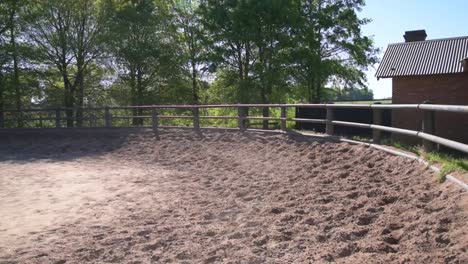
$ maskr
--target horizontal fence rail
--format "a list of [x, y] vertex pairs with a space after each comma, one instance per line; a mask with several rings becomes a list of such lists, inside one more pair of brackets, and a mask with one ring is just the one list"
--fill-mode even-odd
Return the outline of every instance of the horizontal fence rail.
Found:
[[32, 112], [51, 111], [55, 111], [58, 109], [62, 111], [69, 110], [75, 110], [80, 109], [85, 110], [103, 110], [108, 109], [112, 110], [139, 109], [173, 109], [206, 108], [225, 108], [248, 107], [292, 107], [315, 108], [369, 108], [392, 109], [415, 109], [452, 112], [464, 113], [468, 113], [468, 105], [448, 105], [426, 104], [216, 104], [214, 105], [155, 105], [133, 106], [94, 107], [84, 107], [62, 108], [51, 108], [29, 109], [23, 109], [19, 110], [15, 109], [2, 110], [5, 112]]
[[[468, 154], [468, 145], [434, 135], [434, 112], [446, 112], [468, 114], [468, 106], [462, 105], [440, 105], [428, 104], [230, 104], [208, 105], [156, 105], [72, 108], [53, 108], [10, 110], [0, 110], [0, 128], [33, 127], [52, 127], [56, 128], [85, 127], [151, 127], [156, 130], [160, 127], [163, 120], [181, 120], [188, 123], [184, 126], [191, 126], [195, 129], [199, 129], [203, 120], [217, 120], [221, 122], [228, 122], [237, 120], [237, 123], [231, 124], [241, 130], [247, 129], [257, 121], [261, 121], [264, 126], [277, 125], [282, 130], [287, 130], [286, 122], [325, 124], [327, 134], [334, 135], [334, 126], [345, 126], [369, 129], [373, 131], [373, 143], [380, 143], [381, 131], [411, 136], [422, 139], [425, 150], [431, 151], [436, 143]], [[381, 113], [382, 109], [398, 110], [403, 109], [418, 111], [422, 111], [424, 115], [422, 131], [411, 130], [381, 125]], [[335, 120], [333, 111], [340, 108], [372, 109], [374, 115], [372, 124], [360, 123]], [[317, 108], [326, 110], [326, 119], [319, 119], [296, 118], [287, 117], [287, 109], [293, 108]], [[257, 111], [253, 115], [249, 115], [247, 110], [256, 108], [279, 109], [276, 116], [263, 117], [261, 111]], [[237, 115], [213, 115], [209, 109], [226, 109], [232, 111], [237, 109]], [[165, 111], [172, 110], [170, 114]]]

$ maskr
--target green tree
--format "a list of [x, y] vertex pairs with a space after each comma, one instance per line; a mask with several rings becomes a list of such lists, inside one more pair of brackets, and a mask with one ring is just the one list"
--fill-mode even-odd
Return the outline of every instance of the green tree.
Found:
[[372, 90], [368, 90], [367, 88], [358, 89], [356, 88], [342, 89], [336, 88], [338, 89], [334, 89], [335, 95], [335, 96], [334, 100], [339, 101], [365, 101], [372, 100], [374, 99]]
[[101, 46], [102, 36], [101, 11], [99, 10], [97, 1], [93, 0], [79, 0], [74, 6], [71, 24], [71, 49], [76, 62], [75, 88], [77, 93], [75, 101], [75, 105], [79, 107], [76, 113], [76, 121], [78, 127], [82, 126], [83, 120], [83, 112], [80, 108], [84, 106], [85, 92], [85, 77], [91, 75], [90, 65], [94, 62], [102, 50]]
[[[74, 126], [74, 120], [77, 120], [76, 125], [81, 126], [82, 122], [82, 111], [74, 111], [70, 108], [83, 106], [84, 80], [88, 65], [95, 60], [99, 52], [98, 45], [99, 35], [101, 28], [97, 21], [97, 2], [93, 0], [83, 0], [79, 1], [69, 0], [52, 0], [48, 1], [34, 0], [29, 2], [27, 32], [28, 30], [28, 36], [35, 44], [42, 57], [38, 63], [46, 63], [56, 68], [61, 76], [63, 83], [64, 97], [63, 95], [64, 106], [68, 108], [66, 112], [67, 122], [68, 127]], [[76, 112], [76, 118], [73, 116]]]
[[200, 11], [203, 23], [210, 34], [209, 42], [205, 45], [211, 45], [213, 52], [211, 58], [213, 64], [219, 69], [226, 69], [225, 74], [237, 74], [237, 90], [236, 101], [239, 103], [248, 103], [251, 101], [250, 86], [251, 79], [250, 77], [252, 61], [252, 47], [253, 43], [251, 31], [252, 27], [248, 24], [253, 20], [249, 19], [254, 15], [252, 10], [249, 5], [252, 1], [208, 0], [203, 0], [200, 6]]
[[370, 65], [374, 64], [377, 60], [375, 55], [377, 51], [373, 46], [372, 39], [362, 34], [361, 27], [371, 20], [358, 18], [357, 13], [364, 5], [364, 0], [303, 0], [300, 7], [299, 22], [293, 26], [290, 52], [291, 60], [289, 64], [296, 83], [305, 88], [308, 102], [320, 102], [324, 99], [323, 91], [330, 78], [340, 78], [354, 84], [362, 85], [365, 79], [364, 70]]
[[[357, 88], [365, 88], [365, 69], [376, 61], [372, 40], [362, 34], [361, 29], [370, 20], [358, 18], [357, 13], [364, 5], [364, 0], [107, 0], [5, 0], [0, 2], [0, 118], [4, 118], [1, 109], [8, 108], [59, 106], [66, 106], [67, 126], [82, 126], [84, 118], [81, 110], [74, 111], [69, 109], [89, 105], [136, 105], [174, 103], [269, 103], [306, 101], [319, 102], [332, 99], [337, 96], [370, 96], [363, 90]], [[269, 118], [270, 113], [268, 108], [250, 110]], [[142, 119], [135, 118], [131, 121], [135, 125], [144, 124]], [[135, 109], [132, 115], [142, 115], [144, 111]], [[246, 115], [250, 109], [241, 109], [239, 114]], [[268, 122], [264, 121], [264, 128], [268, 128]]]
[[[204, 34], [206, 33], [197, 12], [200, 2], [199, 0], [174, 0], [173, 5], [174, 15], [177, 28], [180, 33], [178, 34], [179, 52], [178, 54], [181, 60], [181, 64], [184, 72], [188, 74], [191, 81], [192, 104], [199, 104], [200, 100], [199, 82], [202, 74], [207, 71], [206, 60], [206, 56], [207, 48], [204, 44]], [[193, 115], [198, 116], [199, 108], [193, 108]]]
[[[13, 73], [12, 80], [11, 84], [15, 91], [15, 103], [16, 109], [21, 109], [21, 90], [19, 78], [18, 54], [17, 41], [17, 29], [19, 25], [18, 21], [18, 13], [19, 5], [18, 7], [19, 1], [10, 1], [9, 18], [9, 35], [10, 39], [9, 43], [11, 56], [13, 64]], [[18, 127], [22, 127], [22, 123], [18, 123]]]
[[[0, 27], [0, 101], [3, 108], [7, 102], [9, 108], [22, 109], [25, 95], [24, 82], [25, 75], [29, 64], [28, 60], [32, 54], [27, 44], [24, 40], [24, 31], [22, 30], [24, 23], [23, 18], [26, 5], [26, 2], [22, 0], [8, 0], [0, 3], [0, 17], [3, 22]], [[21, 121], [18, 121], [19, 128], [23, 125]]]
[[[175, 30], [172, 26], [169, 10], [169, 5], [164, 1], [140, 0], [142, 1], [118, 0], [105, 0], [103, 3], [103, 10], [106, 10], [106, 45], [109, 52], [117, 63], [118, 70], [117, 71], [121, 82], [130, 88], [130, 103], [133, 105], [145, 105], [145, 98], [148, 98], [149, 89], [153, 87], [156, 92], [163, 86], [161, 83], [169, 75], [173, 75], [176, 70], [173, 61], [174, 38]], [[133, 121], [133, 125], [143, 125], [143, 120], [136, 117]], [[134, 109], [134, 115], [142, 115], [142, 109]]]
[[6, 63], [8, 59], [6, 47], [5, 42], [6, 44], [6, 37], [5, 33], [8, 31], [10, 19], [9, 21], [8, 17], [9, 9], [8, 2], [0, 2], [0, 127], [3, 127], [4, 123], [3, 122], [4, 118], [5, 98], [6, 84], [5, 79], [4, 68]]
[[[252, 0], [234, 1], [212, 1], [208, 0], [202, 2], [201, 9], [202, 19], [206, 27], [210, 32], [210, 38], [214, 43], [207, 43], [213, 46], [214, 61], [223, 72], [221, 77], [228, 78], [227, 82], [237, 86], [237, 102], [242, 103], [256, 102], [267, 103], [285, 101], [288, 84], [288, 78], [286, 69], [287, 55], [286, 50], [291, 43], [289, 39], [291, 25], [297, 22], [298, 1], [276, 0], [268, 0], [256, 1]], [[263, 117], [269, 117], [269, 108], [263, 108]], [[268, 122], [264, 120], [264, 128], [268, 128]]]
[[[287, 73], [284, 69], [288, 53], [284, 52], [287, 48], [289, 43], [287, 42], [290, 26], [295, 23], [296, 17], [297, 4], [295, 1], [283, 0], [264, 0], [262, 1], [252, 1], [253, 16], [250, 24], [253, 28], [252, 33], [252, 37], [254, 45], [255, 61], [252, 67], [255, 88], [259, 93], [259, 101], [264, 104], [276, 102], [284, 102], [288, 86], [287, 79]], [[270, 117], [269, 108], [265, 107], [262, 111], [263, 117]], [[263, 120], [263, 128], [268, 130], [268, 120]]]

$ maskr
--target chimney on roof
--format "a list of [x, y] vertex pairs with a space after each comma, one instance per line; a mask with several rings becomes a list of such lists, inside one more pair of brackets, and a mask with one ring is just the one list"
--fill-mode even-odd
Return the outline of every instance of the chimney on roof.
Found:
[[424, 41], [426, 40], [427, 35], [425, 30], [414, 30], [412, 31], [406, 31], [404, 36], [405, 42], [409, 42]]
[[464, 59], [461, 61], [461, 62], [463, 66], [463, 70], [464, 72], [468, 72], [468, 57]]

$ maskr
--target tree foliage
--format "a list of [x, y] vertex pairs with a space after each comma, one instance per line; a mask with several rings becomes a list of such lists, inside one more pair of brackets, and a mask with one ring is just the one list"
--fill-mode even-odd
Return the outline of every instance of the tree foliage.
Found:
[[362, 35], [361, 26], [371, 21], [367, 19], [359, 19], [357, 13], [364, 4], [364, 0], [308, 0], [300, 2], [299, 21], [293, 29], [293, 35], [292, 40], [295, 45], [291, 45], [291, 69], [297, 84], [305, 89], [309, 102], [319, 102], [323, 100], [324, 86], [332, 80], [344, 82], [348, 87], [357, 85], [363, 87], [365, 79], [364, 70], [376, 62], [376, 50], [372, 45], [372, 40], [368, 37]]
[[[359, 91], [366, 88], [364, 71], [377, 60], [371, 37], [363, 35], [361, 28], [370, 20], [359, 18], [358, 14], [364, 6], [364, 0], [107, 0], [5, 0], [0, 3], [0, 109], [42, 106], [64, 106], [69, 108], [104, 105], [135, 105], [177, 103], [242, 103], [319, 102], [336, 99], [342, 91]], [[79, 110], [68, 110], [67, 114], [68, 126], [82, 126], [83, 112]], [[262, 115], [269, 116], [269, 110], [265, 108]], [[143, 120], [135, 119], [134, 124], [142, 124]], [[134, 114], [142, 114], [137, 109]]]

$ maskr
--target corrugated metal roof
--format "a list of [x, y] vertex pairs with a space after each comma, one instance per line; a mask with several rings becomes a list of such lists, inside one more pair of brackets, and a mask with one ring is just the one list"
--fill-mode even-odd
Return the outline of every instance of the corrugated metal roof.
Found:
[[462, 37], [430, 40], [414, 42], [390, 44], [387, 49], [376, 73], [376, 77], [381, 78], [400, 76], [429, 75], [436, 74], [458, 73], [463, 72], [463, 66], [461, 62], [463, 59], [468, 57], [468, 36]]

